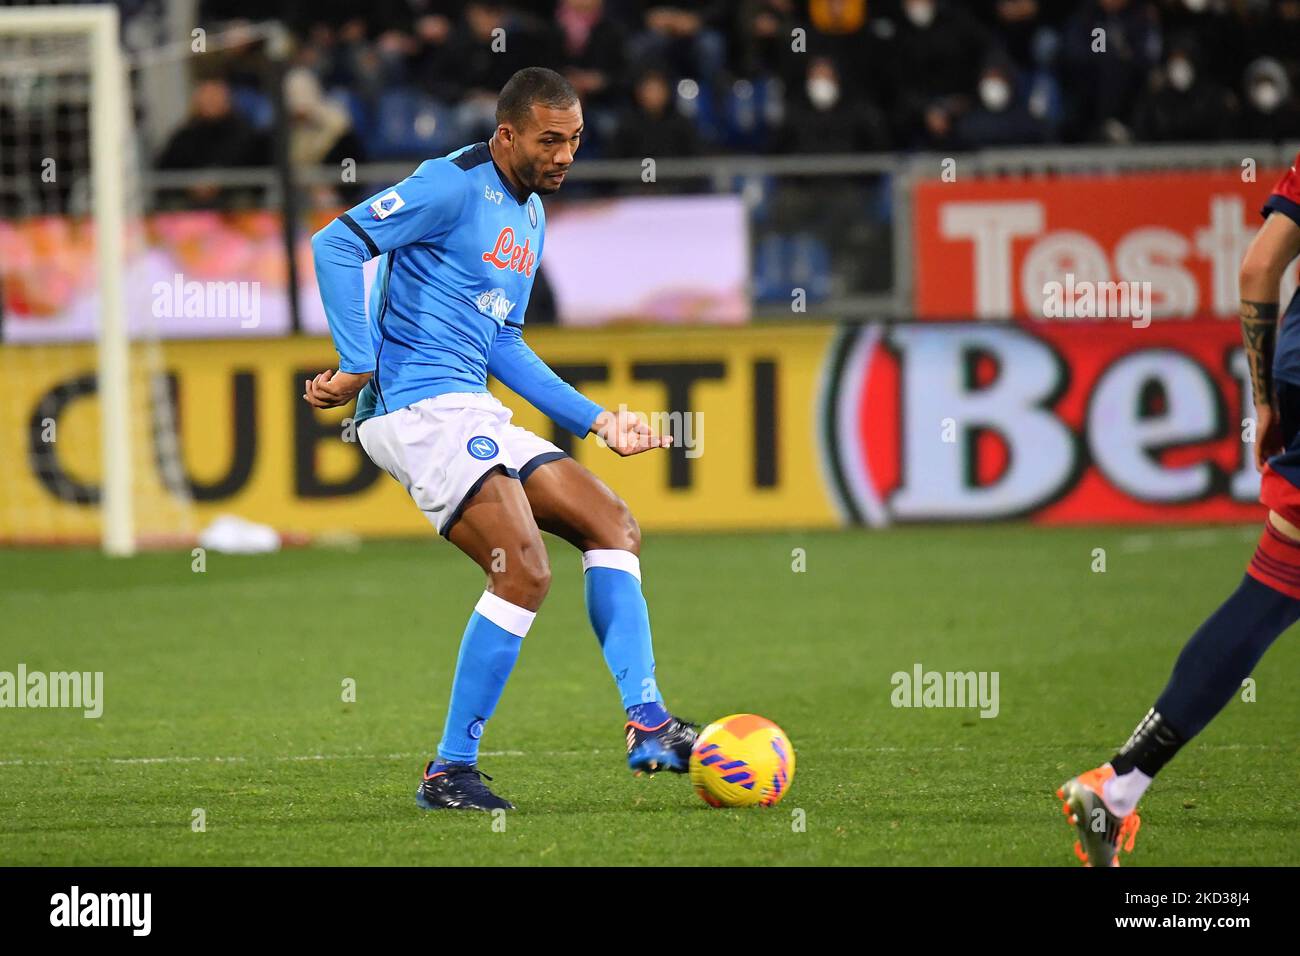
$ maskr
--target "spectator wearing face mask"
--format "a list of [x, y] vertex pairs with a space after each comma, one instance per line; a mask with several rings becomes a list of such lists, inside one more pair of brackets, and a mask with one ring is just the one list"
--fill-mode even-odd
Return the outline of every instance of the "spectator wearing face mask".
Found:
[[1300, 138], [1300, 104], [1296, 104], [1287, 71], [1275, 58], [1263, 57], [1251, 63], [1245, 71], [1244, 82], [1245, 95], [1241, 124], [1241, 137], [1250, 140], [1266, 140], [1275, 142]]
[[1152, 142], [1163, 141], [1220, 140], [1233, 138], [1236, 132], [1237, 105], [1235, 97], [1223, 86], [1201, 74], [1196, 65], [1198, 58], [1194, 41], [1184, 36], [1172, 45], [1163, 69], [1153, 81], [1153, 86], [1140, 101], [1136, 112], [1135, 133], [1139, 140]]
[[[809, 52], [834, 60], [847, 98], [852, 99], [859, 93], [878, 102], [889, 78], [884, 64], [888, 61], [886, 45], [872, 29], [868, 13], [875, 10], [874, 4], [870, 9], [867, 0], [807, 0]], [[806, 71], [806, 64], [801, 62], [790, 86], [797, 87]]]
[[1163, 32], [1167, 36], [1189, 37], [1194, 41], [1198, 54], [1195, 66], [1201, 75], [1224, 87], [1234, 87], [1240, 79], [1241, 64], [1247, 62], [1251, 55], [1245, 46], [1244, 21], [1235, 8], [1237, 0], [1162, 0], [1159, 12]]
[[1035, 116], [1017, 84], [1017, 75], [1010, 61], [1000, 58], [989, 61], [981, 73], [977, 88], [977, 106], [960, 117], [957, 122], [956, 141], [963, 148], [970, 149], [1010, 145], [1043, 143], [1050, 138], [1051, 128], [1042, 116]]
[[1245, 21], [1244, 60], [1248, 57], [1268, 56], [1280, 61], [1293, 78], [1300, 74], [1300, 0], [1271, 0], [1264, 2], [1257, 0], [1246, 0], [1242, 5], [1242, 14]]
[[879, 109], [862, 99], [848, 100], [844, 97], [840, 74], [834, 60], [828, 57], [815, 57], [809, 62], [804, 87], [806, 102], [802, 107], [791, 111], [777, 144], [780, 151], [798, 153], [846, 153], [879, 151], [891, 148], [887, 122]]
[[891, 85], [894, 93], [895, 122], [899, 137], [907, 146], [938, 147], [952, 143], [954, 120], [973, 104], [972, 93], [979, 79], [980, 67], [993, 48], [993, 39], [983, 26], [962, 7], [937, 0], [902, 0], [903, 17], [897, 26], [893, 47], [895, 55]]

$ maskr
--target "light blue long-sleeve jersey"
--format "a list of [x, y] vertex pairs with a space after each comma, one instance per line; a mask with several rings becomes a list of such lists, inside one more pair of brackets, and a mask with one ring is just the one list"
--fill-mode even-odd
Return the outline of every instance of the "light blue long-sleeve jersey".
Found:
[[[447, 392], [484, 392], [489, 373], [572, 433], [584, 436], [602, 409], [559, 378], [522, 339], [523, 319], [544, 243], [545, 215], [537, 194], [515, 195], [484, 142], [423, 162], [409, 178], [353, 207], [314, 235], [312, 242], [317, 280], [342, 371], [374, 374], [357, 399], [356, 423]], [[367, 313], [362, 264], [375, 256], [381, 258]]]

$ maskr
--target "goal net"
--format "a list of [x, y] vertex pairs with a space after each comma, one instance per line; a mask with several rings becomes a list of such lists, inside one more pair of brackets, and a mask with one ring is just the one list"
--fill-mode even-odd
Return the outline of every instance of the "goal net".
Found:
[[99, 543], [109, 554], [126, 555], [140, 547], [173, 544], [192, 538], [192, 507], [178, 445], [173, 394], [150, 304], [150, 284], [144, 277], [143, 209], [129, 74], [120, 45], [118, 11], [113, 5], [0, 8], [0, 382], [0, 464], [0, 545]]

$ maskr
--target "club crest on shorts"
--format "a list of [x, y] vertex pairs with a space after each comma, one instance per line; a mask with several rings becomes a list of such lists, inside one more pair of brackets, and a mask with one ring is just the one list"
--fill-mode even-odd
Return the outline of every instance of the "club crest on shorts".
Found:
[[498, 445], [494, 440], [486, 436], [474, 436], [467, 444], [467, 450], [472, 457], [479, 460], [488, 460], [498, 455]]
[[536, 228], [538, 223], [538, 218], [536, 209], [533, 198], [528, 199], [527, 207], [530, 221], [532, 227]]

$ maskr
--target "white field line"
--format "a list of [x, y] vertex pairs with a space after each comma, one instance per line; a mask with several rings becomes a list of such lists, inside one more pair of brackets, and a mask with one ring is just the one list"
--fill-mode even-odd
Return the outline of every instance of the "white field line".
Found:
[[[0, 760], [0, 767], [13, 766], [63, 766], [75, 763], [94, 763], [116, 765], [181, 764], [200, 763], [228, 763], [303, 762], [359, 759], [364, 760], [385, 760], [408, 759], [426, 756], [420, 752], [375, 754], [340, 754], [332, 755], [320, 754], [277, 756], [181, 756], [114, 758], [108, 757], [88, 758]], [[525, 756], [525, 751], [482, 751], [480, 756]], [[565, 752], [536, 752], [537, 756], [586, 755], [583, 751]]]
[[[202, 763], [233, 764], [287, 763], [344, 760], [383, 760], [428, 759], [427, 753], [420, 752], [377, 754], [322, 754], [267, 756], [182, 756], [121, 758], [99, 757], [71, 757], [59, 759], [20, 759], [0, 760], [0, 767], [49, 767], [88, 763], [114, 765], [158, 765]], [[946, 753], [977, 752], [985, 748], [960, 745], [924, 747], [903, 747], [889, 746], [814, 748], [813, 752], [823, 754], [875, 753]], [[566, 757], [595, 756], [622, 753], [618, 748], [605, 749], [524, 751], [517, 750], [481, 751], [480, 757]], [[1264, 744], [1223, 744], [1206, 743], [1197, 745], [1199, 749], [1222, 750], [1259, 750], [1275, 749], [1280, 745]], [[1060, 749], [1058, 745], [1041, 745], [1027, 749]]]
[[1133, 553], [1153, 550], [1157, 548], [1189, 548], [1213, 546], [1227, 542], [1252, 542], [1258, 539], [1261, 532], [1260, 527], [1252, 526], [1248, 528], [1203, 529], [1160, 533], [1148, 533], [1129, 535], [1120, 540], [1120, 551], [1127, 553]]

